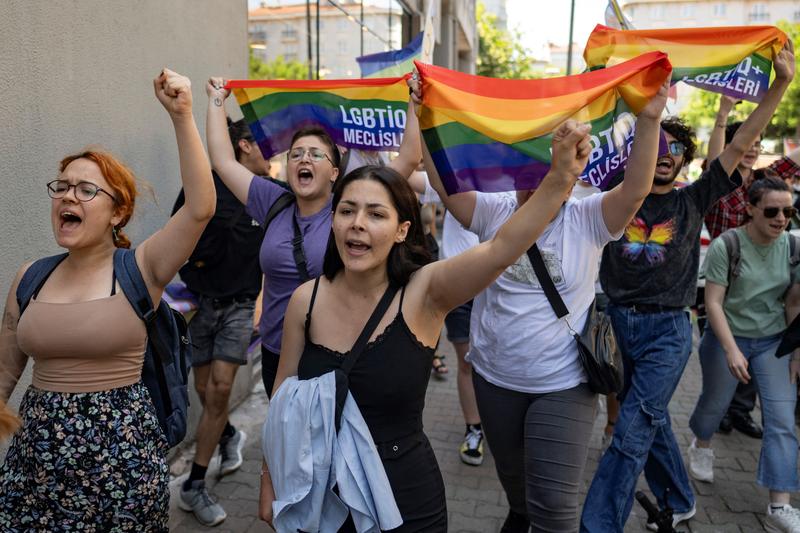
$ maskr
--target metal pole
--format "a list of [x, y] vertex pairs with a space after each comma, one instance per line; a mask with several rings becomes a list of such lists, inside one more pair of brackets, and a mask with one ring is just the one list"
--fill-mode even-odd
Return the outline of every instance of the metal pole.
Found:
[[364, 25], [364, 4], [363, 0], [361, 0], [360, 5], [360, 19], [361, 27], [359, 28], [360, 38], [360, 55], [363, 56], [364, 54], [364, 33], [363, 29]]
[[312, 41], [311, 26], [310, 3], [311, 0], [306, 0], [306, 18], [307, 40], [307, 47], [308, 69], [308, 78], [309, 80], [313, 79], [313, 69], [312, 62], [313, 58], [312, 51]]
[[388, 31], [389, 49], [393, 49], [394, 45], [392, 38], [392, 0], [388, 0], [389, 4], [388, 27]]
[[320, 78], [320, 0], [316, 0], [316, 79], [319, 80]]
[[569, 34], [568, 54], [567, 59], [567, 67], [566, 74], [569, 75], [572, 73], [572, 62], [573, 40], [574, 18], [575, 4], [575, 0], [571, 0], [571, 4]]

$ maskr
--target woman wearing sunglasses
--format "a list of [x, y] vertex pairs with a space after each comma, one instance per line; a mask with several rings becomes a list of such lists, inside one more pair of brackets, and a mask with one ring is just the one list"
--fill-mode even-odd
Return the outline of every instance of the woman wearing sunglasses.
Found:
[[[21, 314], [15, 294], [28, 265], [22, 266], [9, 291], [0, 336], [0, 405], [9, 398], [30, 357], [34, 360], [32, 382], [21, 401], [22, 429], [15, 434], [0, 473], [0, 531], [168, 531], [169, 469], [166, 459], [168, 444], [141, 376], [147, 340], [145, 325], [127, 299], [114, 273], [115, 249], [132, 247], [123, 230], [133, 214], [137, 192], [135, 176], [124, 164], [108, 153], [89, 150], [62, 159], [58, 178], [47, 184], [52, 230], [57, 245], [69, 252], [35, 293]], [[135, 249], [135, 259], [153, 302], [158, 302], [164, 289], [190, 255], [215, 209], [215, 190], [207, 157], [193, 118], [190, 80], [165, 69], [154, 81], [155, 94], [172, 119], [177, 141], [186, 202], [166, 224]]]
[[[236, 160], [228, 134], [224, 102], [231, 92], [222, 88], [226, 82], [221, 78], [211, 78], [206, 87], [209, 98], [207, 121], [207, 142], [212, 165], [232, 193], [244, 204], [249, 215], [262, 223], [271, 215], [275, 214], [265, 232], [260, 254], [260, 264], [265, 277], [262, 311], [259, 327], [262, 341], [262, 377], [267, 395], [271, 394], [278, 366], [284, 316], [291, 294], [303, 282], [321, 275], [323, 260], [332, 222], [332, 186], [339, 175], [340, 153], [332, 138], [320, 127], [305, 127], [293, 134], [288, 155], [286, 177], [295, 201], [276, 213], [270, 211], [287, 190], [268, 180], [260, 179]], [[398, 157], [388, 165], [406, 179], [414, 171], [421, 158], [421, 151], [415, 113], [409, 108], [408, 123]]]
[[771, 491], [765, 526], [768, 531], [800, 531], [800, 510], [790, 507], [790, 494], [800, 488], [798, 477], [798, 440], [794, 431], [797, 378], [800, 373], [800, 353], [788, 358], [776, 358], [775, 353], [783, 331], [800, 310], [800, 286], [797, 282], [798, 269], [790, 267], [790, 235], [784, 230], [795, 212], [789, 187], [779, 178], [767, 177], [753, 182], [747, 191], [749, 202], [747, 209], [750, 220], [743, 226], [730, 230], [738, 240], [740, 260], [738, 266], [731, 260], [725, 234], [711, 243], [706, 259], [706, 304], [710, 328], [706, 328], [699, 350], [703, 379], [703, 390], [689, 422], [695, 438], [688, 452], [690, 474], [699, 481], [713, 482], [713, 454], [711, 439], [727, 408], [739, 382], [746, 383], [754, 380], [761, 398], [764, 430], [757, 482]]

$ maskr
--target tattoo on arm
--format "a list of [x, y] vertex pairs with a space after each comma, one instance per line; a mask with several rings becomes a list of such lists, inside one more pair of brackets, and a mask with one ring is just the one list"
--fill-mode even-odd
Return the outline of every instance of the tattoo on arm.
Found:
[[215, 97], [213, 101], [214, 103], [217, 107], [221, 107], [222, 105], [222, 99], [219, 97]]

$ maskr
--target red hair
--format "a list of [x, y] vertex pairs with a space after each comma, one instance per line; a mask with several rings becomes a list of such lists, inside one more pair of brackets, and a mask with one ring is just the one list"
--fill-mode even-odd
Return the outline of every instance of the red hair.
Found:
[[134, 211], [137, 194], [136, 177], [128, 167], [110, 153], [96, 150], [87, 150], [81, 153], [67, 156], [60, 162], [59, 169], [62, 173], [70, 163], [78, 159], [87, 159], [97, 164], [103, 176], [111, 188], [116, 202], [116, 208], [122, 216], [121, 220], [114, 228], [113, 240], [116, 247], [121, 248], [130, 248], [131, 243], [128, 237], [122, 233], [122, 229], [129, 221]]

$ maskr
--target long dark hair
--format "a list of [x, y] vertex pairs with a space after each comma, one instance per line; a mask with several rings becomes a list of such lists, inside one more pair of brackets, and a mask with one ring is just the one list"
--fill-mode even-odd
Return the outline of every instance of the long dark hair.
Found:
[[[392, 245], [387, 262], [387, 272], [390, 284], [402, 286], [408, 282], [412, 274], [431, 260], [430, 255], [426, 247], [422, 227], [418, 200], [405, 179], [391, 168], [384, 166], [365, 166], [354, 170], [341, 179], [336, 180], [333, 191], [332, 208], [335, 216], [337, 207], [347, 186], [357, 180], [367, 179], [379, 182], [387, 191], [398, 214], [399, 222], [411, 221], [405, 241]], [[332, 229], [327, 245], [323, 266], [323, 274], [331, 282], [344, 266], [336, 244]]]

